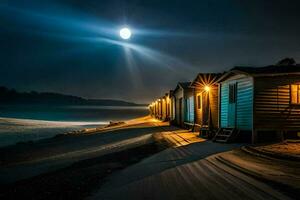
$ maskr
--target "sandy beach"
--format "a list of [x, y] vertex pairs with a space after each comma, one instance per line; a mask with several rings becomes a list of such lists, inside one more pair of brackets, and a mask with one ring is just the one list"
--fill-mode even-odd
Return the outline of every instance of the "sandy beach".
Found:
[[[103, 128], [91, 129], [73, 134], [67, 134], [34, 142], [24, 143], [6, 147], [0, 149], [0, 171], [1, 199], [22, 199], [26, 198], [35, 199], [120, 199], [125, 195], [131, 199], [234, 199], [295, 199], [299, 193], [300, 177], [296, 171], [299, 167], [299, 161], [283, 160], [277, 158], [263, 157], [245, 151], [242, 147], [246, 144], [226, 144], [214, 143], [198, 137], [198, 134], [171, 126], [166, 122], [162, 122], [147, 116]], [[277, 182], [279, 171], [282, 182]], [[258, 169], [252, 166], [258, 166]]]

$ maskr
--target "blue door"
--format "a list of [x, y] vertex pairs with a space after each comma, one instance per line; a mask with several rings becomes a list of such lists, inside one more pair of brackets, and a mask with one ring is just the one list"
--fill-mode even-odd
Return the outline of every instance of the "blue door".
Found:
[[237, 92], [237, 83], [232, 83], [230, 84], [229, 85], [229, 96], [228, 113], [228, 127], [233, 128], [237, 127], [236, 126], [236, 110]]
[[194, 97], [192, 96], [186, 99], [186, 118], [185, 116], [186, 121], [190, 123], [194, 123]]

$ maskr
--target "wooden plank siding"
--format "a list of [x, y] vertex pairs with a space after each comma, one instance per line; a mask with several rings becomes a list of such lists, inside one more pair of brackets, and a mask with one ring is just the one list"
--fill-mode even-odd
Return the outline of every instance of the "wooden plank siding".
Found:
[[[253, 81], [252, 77], [244, 75], [237, 75], [239, 76], [234, 76], [229, 79], [222, 82], [220, 84], [221, 95], [220, 100], [220, 124], [221, 128], [232, 128], [229, 122], [229, 117], [234, 117], [235, 124], [235, 128], [242, 130], [250, 131], [252, 130], [253, 108]], [[230, 113], [229, 106], [229, 85], [236, 83], [237, 85], [236, 102], [235, 106], [236, 106], [233, 112], [237, 112], [234, 115]]]
[[255, 85], [254, 116], [254, 125], [255, 129], [264, 130], [296, 130], [300, 131], [300, 106], [290, 104], [290, 84], [300, 84], [300, 75], [290, 75], [288, 76], [259, 77], [255, 77]]
[[[184, 107], [183, 106], [184, 116], [184, 122], [190, 123], [194, 124], [194, 119], [193, 120], [192, 118], [192, 121], [188, 119], [188, 115], [190, 115], [190, 113], [187, 112], [189, 111], [187, 107], [188, 106], [187, 104], [187, 100], [191, 97], [193, 97], [194, 91], [193, 93], [193, 89], [185, 89], [184, 92], [184, 101], [183, 99], [184, 103], [183, 101]], [[193, 108], [192, 113], [193, 114], [194, 114], [194, 108], [193, 106]], [[194, 118], [194, 115], [193, 116], [193, 118]]]
[[209, 92], [209, 104], [211, 111], [211, 117], [212, 123], [211, 121], [212, 128], [218, 128], [219, 126], [219, 104], [218, 100], [219, 94], [219, 89], [217, 84], [216, 84], [209, 87], [211, 88]]
[[175, 116], [176, 112], [175, 105], [176, 104], [175, 97], [171, 96], [170, 101], [170, 121], [174, 121], [175, 120]]
[[175, 90], [174, 91], [173, 96], [175, 99], [175, 124], [181, 126], [181, 127], [185, 127], [186, 113], [187, 109], [186, 108], [186, 99], [191, 96], [193, 96], [193, 89], [188, 87], [186, 87], [187, 84], [191, 84], [189, 83], [184, 83], [185, 85], [185, 88], [183, 88], [179, 83], [177, 86]]
[[198, 89], [196, 88], [194, 91], [194, 110], [195, 114], [194, 119], [196, 125], [201, 126], [202, 124], [202, 105], [201, 107], [199, 110], [198, 105], [200, 103], [202, 104], [202, 99], [199, 103], [198, 100], [198, 98], [199, 94], [201, 99], [202, 97], [202, 91], [204, 90]]
[[[184, 117], [183, 107], [185, 107], [181, 104], [183, 104], [183, 89], [181, 88], [178, 89], [178, 90], [174, 92], [175, 104], [175, 123], [180, 126], [182, 125]], [[181, 98], [182, 100], [180, 100]]]
[[[207, 107], [209, 107], [211, 116], [211, 122], [210, 122], [212, 126], [211, 128], [218, 128], [219, 126], [219, 104], [218, 100], [219, 92], [218, 85], [217, 84], [210, 86], [209, 92], [206, 92], [203, 88], [201, 89], [195, 89], [194, 101], [195, 103], [194, 102], [195, 109], [194, 107], [195, 115], [195, 124], [201, 127], [202, 126], [206, 124], [205, 120], [208, 116], [207, 115], [204, 119], [203, 113], [204, 115], [203, 110]], [[198, 109], [198, 95], [200, 95], [201, 99], [201, 109]], [[208, 94], [208, 99], [207, 97]]]
[[159, 98], [158, 105], [158, 118], [161, 119], [162, 115], [162, 104], [160, 99]]
[[167, 103], [165, 98], [163, 98], [165, 97], [161, 98], [162, 108], [162, 115], [161, 119], [164, 120], [166, 120], [167, 116]]
[[228, 113], [229, 95], [229, 86], [228, 82], [222, 82], [220, 85], [220, 118], [220, 126], [221, 128], [225, 128], [228, 127]]
[[245, 78], [238, 79], [237, 82], [237, 94], [236, 121], [237, 119], [236, 125], [238, 129], [243, 130], [247, 130], [251, 131], [253, 127], [252, 128], [253, 120], [253, 87], [253, 78], [251, 77], [243, 77]]
[[[201, 128], [208, 128], [211, 130], [219, 127], [219, 85], [217, 81], [221, 76], [221, 73], [199, 73], [192, 83], [191, 82], [191, 87], [194, 88], [194, 101], [195, 109], [194, 107], [195, 117], [195, 123], [196, 127]], [[199, 99], [200, 96], [200, 101]]]

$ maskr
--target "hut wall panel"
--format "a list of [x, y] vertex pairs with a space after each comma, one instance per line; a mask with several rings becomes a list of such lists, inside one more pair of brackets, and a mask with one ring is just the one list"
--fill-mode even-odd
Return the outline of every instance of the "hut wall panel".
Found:
[[210, 96], [209, 97], [211, 111], [212, 125], [214, 128], [218, 128], [219, 122], [218, 124], [219, 116], [219, 106], [218, 97], [219, 93], [218, 90], [218, 86], [216, 85], [212, 86], [211, 85], [211, 90], [209, 92]]
[[289, 76], [260, 77], [255, 77], [255, 107], [254, 111], [255, 115], [254, 122], [254, 127], [257, 129], [282, 130], [300, 130], [300, 106], [295, 106], [290, 104], [290, 84], [300, 84], [300, 75], [291, 75]]
[[[175, 120], [177, 125], [181, 125], [183, 123], [179, 120], [182, 119], [183, 119], [183, 113], [185, 113], [181, 111], [181, 112], [179, 111], [180, 107], [180, 98], [183, 98], [183, 91], [182, 89], [178, 89], [174, 94], [175, 100]], [[183, 105], [181, 107], [183, 110]], [[181, 118], [180, 116], [181, 113]]]
[[[188, 112], [187, 114], [188, 110], [186, 107], [188, 105], [186, 104], [187, 100], [189, 97], [193, 97], [194, 96], [194, 92], [193, 89], [185, 89], [184, 92], [183, 107], [184, 118], [183, 119], [184, 121], [188, 121], [187, 118]], [[194, 122], [195, 121], [191, 122], [194, 123]]]
[[201, 125], [202, 123], [202, 109], [198, 109], [198, 100], [197, 96], [200, 95], [201, 95], [202, 90], [196, 89], [195, 90], [194, 100], [195, 104], [194, 103], [195, 107], [194, 105], [195, 113], [195, 124]]
[[224, 82], [220, 84], [220, 88], [221, 92], [220, 91], [221, 96], [220, 107], [220, 124], [221, 128], [224, 128], [228, 126], [228, 112], [229, 94], [229, 87], [228, 82]]
[[171, 114], [170, 112], [171, 116], [170, 115], [171, 119], [171, 120], [175, 120], [175, 112], [176, 114], [175, 105], [175, 99], [176, 98], [172, 97], [170, 103], [170, 108]]
[[[212, 124], [214, 128], [218, 128], [219, 115], [218, 90], [218, 85], [214, 85], [210, 87], [209, 96], [209, 102], [211, 110], [211, 112]], [[207, 104], [207, 103], [203, 101], [206, 101], [205, 94], [203, 93], [207, 92], [200, 88], [193, 91], [195, 92], [194, 96], [195, 118], [195, 123], [201, 126], [203, 122], [203, 116], [202, 118], [203, 112], [202, 114], [203, 108], [199, 109], [198, 108], [198, 100], [197, 96], [202, 94], [202, 106], [208, 105]]]
[[161, 118], [162, 116], [162, 105], [160, 100], [158, 103], [158, 118]]
[[229, 126], [228, 116], [232, 116], [228, 109], [229, 105], [229, 84], [233, 83], [237, 83], [237, 89], [236, 112], [235, 117], [236, 123], [236, 127], [241, 130], [252, 130], [253, 107], [253, 81], [251, 77], [239, 75], [235, 77], [231, 77], [231, 79], [225, 81], [220, 84], [221, 95], [220, 100], [220, 125], [223, 129]]
[[253, 107], [253, 82], [251, 77], [245, 77], [237, 80], [238, 85], [237, 86], [237, 91], [236, 112], [236, 124], [238, 129], [243, 130], [252, 130]]
[[165, 99], [162, 99], [162, 118], [164, 121], [167, 117], [167, 104]]

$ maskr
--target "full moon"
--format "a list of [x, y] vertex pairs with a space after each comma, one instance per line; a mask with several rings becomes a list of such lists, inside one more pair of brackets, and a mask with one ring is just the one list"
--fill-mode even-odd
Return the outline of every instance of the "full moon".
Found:
[[131, 36], [131, 32], [129, 28], [122, 28], [120, 31], [120, 36], [121, 38], [126, 40], [130, 38]]

